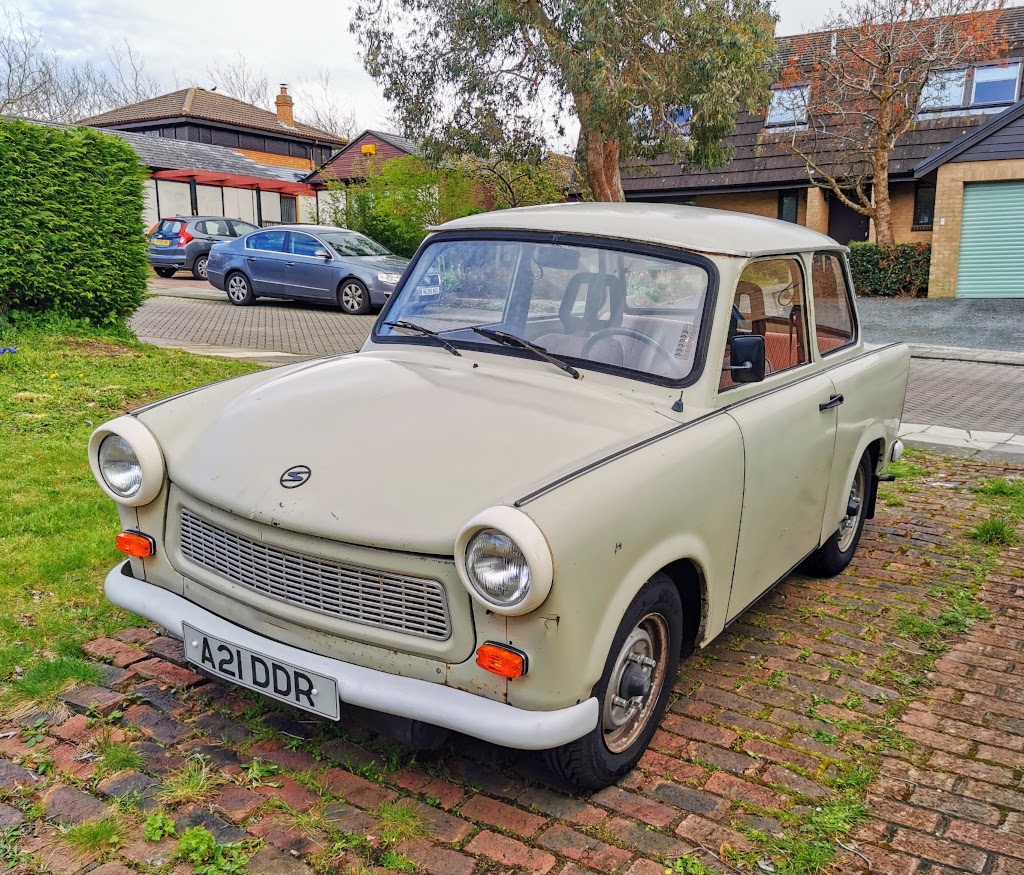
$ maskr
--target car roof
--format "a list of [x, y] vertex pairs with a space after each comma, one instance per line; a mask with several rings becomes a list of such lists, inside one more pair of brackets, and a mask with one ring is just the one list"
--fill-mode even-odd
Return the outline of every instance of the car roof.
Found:
[[[169, 217], [165, 217], [160, 221], [171, 220], [193, 221], [202, 220], [209, 220], [213, 219], [217, 220], [246, 221], [239, 218], [220, 215], [178, 215]], [[248, 225], [253, 223], [246, 222]]]
[[433, 227], [431, 231], [496, 230], [553, 232], [620, 239], [677, 247], [700, 252], [748, 257], [825, 249], [841, 251], [847, 249], [828, 236], [793, 223], [737, 212], [671, 204], [633, 203], [568, 203], [509, 209], [472, 215]]
[[299, 224], [280, 224], [272, 226], [269, 230], [284, 230], [303, 231], [311, 233], [316, 233], [335, 230], [356, 233], [344, 227], [327, 225]]

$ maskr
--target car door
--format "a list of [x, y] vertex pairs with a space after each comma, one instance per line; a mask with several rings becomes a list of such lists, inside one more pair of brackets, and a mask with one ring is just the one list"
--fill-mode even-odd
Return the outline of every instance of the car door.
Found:
[[815, 346], [817, 355], [833, 384], [837, 403], [837, 430], [834, 462], [822, 528], [822, 539], [829, 537], [837, 528], [841, 519], [847, 514], [851, 487], [856, 467], [865, 448], [868, 423], [889, 420], [894, 431], [902, 414], [907, 374], [907, 367], [883, 367], [879, 355], [866, 356], [848, 353], [858, 342], [858, 328], [848, 265], [840, 252], [817, 252], [812, 259], [812, 302]]
[[287, 296], [285, 275], [286, 263], [291, 255], [287, 252], [288, 232], [283, 230], [266, 230], [249, 236], [245, 241], [245, 262], [256, 293], [273, 296]]
[[334, 274], [331, 257], [322, 257], [314, 253], [329, 251], [324, 243], [307, 233], [292, 231], [290, 235], [290, 244], [291, 258], [286, 261], [285, 277], [289, 296], [326, 300], [334, 298], [333, 278]]
[[[832, 382], [810, 355], [804, 261], [796, 256], [755, 260], [746, 267], [737, 286], [729, 334], [759, 334], [765, 338], [767, 366], [764, 382], [734, 385], [725, 370], [716, 406], [724, 407], [740, 428], [743, 440], [744, 488], [737, 554], [727, 617], [733, 619], [819, 545], [824, 511], [831, 475], [837, 420], [836, 406], [829, 406], [833, 390]], [[730, 365], [726, 349], [725, 364]]]

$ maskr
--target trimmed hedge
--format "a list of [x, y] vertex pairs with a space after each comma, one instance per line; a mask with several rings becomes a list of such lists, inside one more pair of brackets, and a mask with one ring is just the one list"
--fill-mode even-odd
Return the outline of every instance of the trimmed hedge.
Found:
[[137, 309], [145, 297], [148, 272], [144, 231], [142, 226], [143, 182], [147, 175], [130, 146], [120, 138], [85, 128], [58, 128], [15, 121], [0, 121], [0, 317], [47, 312], [100, 325], [119, 323]]
[[862, 296], [909, 297], [922, 296], [927, 293], [931, 250], [930, 244], [896, 244], [884, 246], [868, 242], [851, 242], [850, 247], [850, 263], [855, 289]]

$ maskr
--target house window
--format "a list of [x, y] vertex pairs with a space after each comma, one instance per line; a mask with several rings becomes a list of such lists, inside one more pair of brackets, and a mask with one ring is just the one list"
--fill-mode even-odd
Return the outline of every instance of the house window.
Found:
[[921, 93], [920, 111], [932, 111], [962, 106], [963, 101], [964, 87], [966, 80], [966, 70], [936, 72], [930, 75]]
[[807, 109], [810, 92], [810, 86], [798, 86], [794, 87], [773, 89], [765, 126], [772, 127], [791, 127], [807, 124]]
[[799, 191], [794, 190], [784, 190], [779, 192], [778, 219], [796, 224], [798, 224]]
[[293, 196], [281, 195], [280, 202], [281, 221], [285, 224], [293, 224], [297, 222], [296, 209], [296, 198]]
[[976, 68], [974, 74], [972, 105], [1007, 103], [1012, 103], [1016, 99], [1018, 76], [1020, 68], [1020, 62], [1003, 65], [994, 65]]
[[932, 230], [934, 218], [936, 187], [934, 183], [918, 181], [915, 187], [912, 230]]

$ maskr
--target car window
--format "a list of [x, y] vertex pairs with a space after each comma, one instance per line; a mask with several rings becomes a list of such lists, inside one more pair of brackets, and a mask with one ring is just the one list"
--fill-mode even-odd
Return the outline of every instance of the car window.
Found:
[[178, 235], [183, 228], [185, 223], [183, 221], [166, 219], [162, 220], [157, 230], [161, 233], [167, 235]]
[[389, 250], [367, 237], [357, 232], [345, 230], [329, 230], [325, 231], [318, 231], [319, 236], [331, 246], [341, 256], [362, 256], [385, 255], [391, 254]]
[[266, 231], [249, 236], [246, 240], [245, 244], [247, 248], [270, 252], [285, 252], [287, 233], [286, 231]]
[[[805, 290], [800, 262], [795, 258], [771, 258], [754, 261], [746, 266], [738, 281], [731, 311], [727, 343], [724, 358], [724, 366], [730, 366], [729, 345], [733, 337], [742, 334], [756, 334], [765, 338], [766, 374], [784, 371], [809, 362], [810, 358], [807, 337]], [[723, 370], [720, 388], [727, 389], [734, 385], [729, 371]]]
[[[649, 254], [603, 245], [563, 245], [552, 242], [478, 239], [436, 241], [422, 252], [388, 313], [390, 321], [406, 320], [442, 333], [449, 342], [498, 345], [472, 329], [476, 327], [496, 329], [533, 342], [562, 359], [676, 381], [688, 378], [694, 371], [699, 338], [710, 284], [709, 272], [698, 256]], [[402, 331], [379, 326], [376, 330], [383, 336], [400, 336]]]
[[252, 232], [258, 230], [258, 226], [253, 225], [236, 219], [231, 221], [234, 231], [235, 236], [242, 236]]
[[816, 343], [820, 354], [825, 355], [854, 341], [855, 333], [849, 290], [841, 258], [835, 254], [815, 253], [812, 263], [812, 274]]
[[196, 227], [199, 232], [217, 236], [229, 236], [230, 232], [228, 224], [226, 220], [207, 220], [202, 222], [197, 223]]
[[291, 252], [296, 255], [313, 256], [316, 252], [324, 249], [323, 244], [308, 234], [291, 232]]

